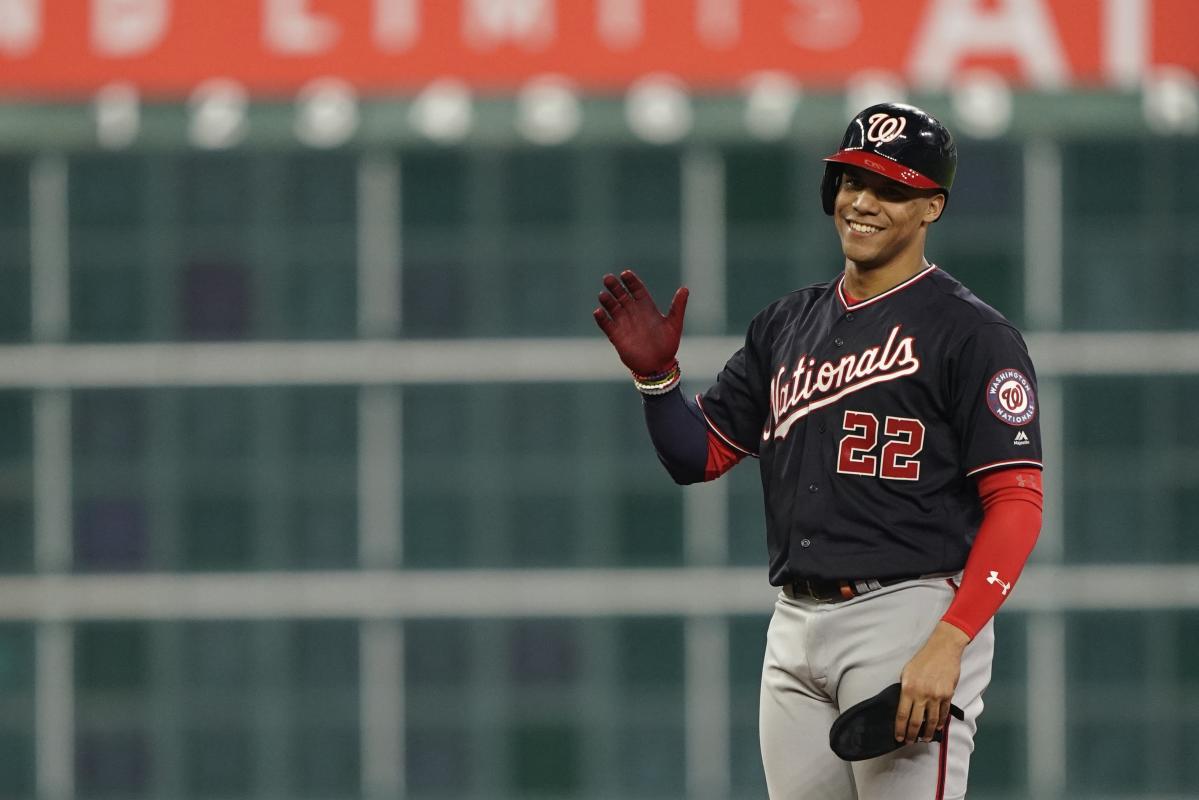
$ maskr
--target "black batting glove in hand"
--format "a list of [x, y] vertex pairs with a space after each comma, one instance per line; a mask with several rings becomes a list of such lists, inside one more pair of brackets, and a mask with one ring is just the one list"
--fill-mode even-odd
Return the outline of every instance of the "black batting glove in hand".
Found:
[[667, 315], [663, 317], [642, 281], [631, 270], [625, 270], [617, 277], [610, 274], [604, 276], [603, 281], [606, 290], [599, 293], [600, 308], [594, 310], [593, 317], [615, 348], [622, 362], [636, 375], [653, 375], [668, 370], [674, 362], [679, 346], [689, 291], [684, 286], [676, 291]]

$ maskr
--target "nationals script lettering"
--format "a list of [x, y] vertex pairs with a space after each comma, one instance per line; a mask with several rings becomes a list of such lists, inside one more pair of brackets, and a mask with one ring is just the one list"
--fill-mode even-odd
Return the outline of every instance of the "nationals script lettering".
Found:
[[788, 373], [788, 365], [780, 365], [770, 383], [771, 416], [763, 432], [762, 441], [785, 438], [795, 422], [813, 411], [836, 402], [845, 396], [875, 384], [900, 378], [915, 373], [921, 365], [915, 353], [915, 341], [913, 336], [900, 336], [902, 326], [894, 325], [885, 343], [868, 348], [859, 353], [848, 354], [838, 359], [819, 362], [806, 354], [801, 355]]

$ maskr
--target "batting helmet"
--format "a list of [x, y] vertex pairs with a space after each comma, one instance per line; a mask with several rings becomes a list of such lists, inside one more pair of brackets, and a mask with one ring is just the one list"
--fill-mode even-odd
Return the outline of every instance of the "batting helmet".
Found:
[[847, 129], [837, 152], [823, 160], [828, 163], [821, 184], [821, 197], [824, 211], [832, 216], [843, 167], [838, 165], [848, 164], [875, 172], [900, 183], [919, 189], [938, 189], [948, 197], [956, 169], [957, 159], [956, 146], [948, 129], [938, 120], [917, 107], [898, 103], [881, 103], [869, 107], [854, 117]]

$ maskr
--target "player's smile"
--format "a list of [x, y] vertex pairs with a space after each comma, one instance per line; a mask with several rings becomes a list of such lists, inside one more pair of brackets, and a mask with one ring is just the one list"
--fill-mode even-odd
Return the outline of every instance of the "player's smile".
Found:
[[834, 217], [845, 257], [860, 267], [879, 267], [894, 263], [910, 251], [918, 258], [923, 248], [921, 232], [929, 218], [930, 205], [928, 192], [911, 188], [870, 171], [846, 165], [834, 203]]
[[870, 235], [878, 232], [883, 229], [880, 227], [852, 220], [848, 220], [848, 225], [851, 230], [857, 233], [865, 235]]

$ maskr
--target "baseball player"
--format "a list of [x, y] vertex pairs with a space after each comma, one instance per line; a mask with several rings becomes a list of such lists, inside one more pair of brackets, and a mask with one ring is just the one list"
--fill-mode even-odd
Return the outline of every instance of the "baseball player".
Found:
[[[767, 637], [760, 696], [760, 743], [769, 793], [774, 800], [964, 798], [970, 754], [993, 658], [993, 615], [1009, 595], [1036, 540], [1041, 524], [1041, 449], [1035, 374], [1022, 337], [1010, 323], [924, 255], [926, 234], [946, 209], [958, 157], [950, 133], [937, 119], [910, 105], [887, 103], [869, 107], [853, 118], [837, 152], [828, 157], [819, 194], [843, 247], [844, 269], [835, 280], [791, 292], [752, 319], [742, 348], [731, 357], [710, 388], [693, 399], [682, 394], [677, 352], [689, 290], [679, 288], [664, 317], [634, 272], [605, 276], [595, 319], [635, 377], [653, 445], [670, 475], [680, 484], [715, 479], [746, 457], [759, 459], [766, 511], [770, 583], [780, 589]], [[840, 713], [899, 681], [893, 736], [902, 746], [874, 759], [844, 762], [829, 749], [829, 728]], [[950, 701], [965, 713], [951, 721]]]

